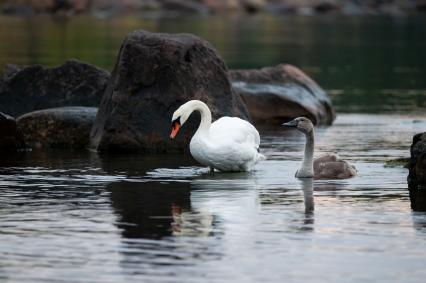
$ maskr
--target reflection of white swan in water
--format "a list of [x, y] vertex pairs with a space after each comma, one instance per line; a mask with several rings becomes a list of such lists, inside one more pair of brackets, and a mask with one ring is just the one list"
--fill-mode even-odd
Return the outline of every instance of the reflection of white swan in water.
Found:
[[237, 233], [239, 237], [232, 237], [224, 236], [227, 240], [221, 243], [225, 245], [238, 246], [246, 238], [250, 238], [253, 234], [252, 232], [255, 228], [260, 204], [258, 198], [258, 186], [255, 178], [249, 173], [233, 174], [219, 173], [213, 175], [211, 174], [192, 180], [191, 185], [191, 197], [192, 213], [197, 215], [197, 218], [204, 218], [202, 230], [213, 234], [217, 231], [225, 231], [231, 234]]
[[283, 126], [295, 128], [300, 131], [306, 136], [306, 140], [304, 156], [302, 164], [300, 168], [296, 173], [296, 177], [301, 178], [310, 178], [314, 177], [316, 179], [347, 179], [356, 176], [357, 172], [354, 166], [341, 159], [335, 154], [326, 154], [314, 160], [314, 127], [311, 121], [304, 117], [300, 117], [283, 124]]
[[199, 127], [190, 142], [190, 151], [192, 156], [200, 163], [210, 167], [212, 171], [215, 169], [222, 171], [250, 171], [258, 161], [265, 159], [263, 155], [259, 153], [260, 135], [254, 126], [246, 121], [236, 117], [223, 117], [212, 123], [212, 118], [210, 110], [206, 104], [198, 100], [192, 100], [179, 107], [174, 113], [172, 119], [172, 130], [170, 138], [174, 139], [180, 128], [194, 111], [200, 112], [201, 116], [201, 121]]
[[300, 179], [301, 184], [301, 188], [303, 192], [304, 197], [305, 213], [309, 213], [314, 211], [314, 205], [313, 186], [313, 182], [314, 182], [313, 178], [302, 178], [304, 179]]

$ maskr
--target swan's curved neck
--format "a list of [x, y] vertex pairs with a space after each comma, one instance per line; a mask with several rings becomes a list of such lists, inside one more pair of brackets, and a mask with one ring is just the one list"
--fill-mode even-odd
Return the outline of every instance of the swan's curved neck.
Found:
[[314, 175], [313, 174], [313, 164], [314, 154], [315, 138], [314, 131], [313, 128], [311, 132], [305, 133], [306, 139], [304, 154], [303, 160], [299, 173], [310, 174]]
[[207, 134], [210, 128], [212, 121], [212, 117], [211, 112], [207, 105], [204, 103], [200, 101], [191, 101], [191, 106], [190, 104], [192, 111], [190, 112], [197, 111], [200, 113], [201, 117], [200, 125], [199, 126], [197, 132], [196, 130], [196, 135], [199, 134]]

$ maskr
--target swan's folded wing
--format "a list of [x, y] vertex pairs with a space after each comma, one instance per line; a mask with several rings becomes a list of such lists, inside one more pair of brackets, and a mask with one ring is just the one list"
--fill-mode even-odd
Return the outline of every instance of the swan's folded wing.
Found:
[[257, 160], [258, 153], [253, 144], [243, 143], [228, 143], [224, 142], [212, 145], [210, 148], [211, 151], [206, 156], [211, 164], [213, 164], [217, 167], [214, 168], [226, 168], [231, 171], [233, 170], [237, 171], [248, 162], [255, 161]]
[[253, 125], [246, 121], [242, 119], [235, 117], [223, 117], [211, 124], [210, 132], [212, 137], [213, 138], [218, 141], [225, 140], [229, 142], [233, 142], [239, 144], [251, 144], [257, 149], [260, 144], [260, 138], [259, 134], [257, 130]]

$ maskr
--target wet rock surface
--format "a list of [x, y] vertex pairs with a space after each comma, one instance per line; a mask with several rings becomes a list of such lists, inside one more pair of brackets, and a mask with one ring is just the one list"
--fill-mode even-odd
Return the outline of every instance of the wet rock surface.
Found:
[[140, 30], [130, 33], [124, 40], [111, 78], [102, 100], [91, 135], [92, 147], [100, 151], [128, 151], [157, 152], [181, 151], [188, 148], [188, 142], [199, 122], [199, 115], [193, 115], [180, 132], [176, 140], [170, 142], [169, 137], [172, 113], [181, 105], [191, 99], [200, 99], [210, 107], [214, 119], [226, 115], [250, 119], [247, 110], [240, 96], [233, 92], [227, 74], [227, 68], [215, 49], [207, 42], [195, 36], [187, 34], [164, 34], [152, 33]]
[[410, 162], [408, 166], [409, 170], [408, 182], [411, 205], [412, 209], [418, 211], [426, 211], [426, 133], [421, 133], [413, 136], [413, 142], [411, 146], [411, 157]]
[[98, 106], [108, 81], [109, 77], [109, 73], [92, 65], [75, 60], [69, 60], [61, 66], [50, 68], [43, 67], [39, 65], [24, 66], [8, 65], [3, 73], [3, 78], [0, 84], [0, 111], [7, 113], [14, 116], [18, 116], [32, 111], [50, 108], [68, 106]]
[[27, 145], [33, 148], [71, 148], [80, 149], [88, 147], [90, 139], [90, 132], [97, 113], [97, 108], [93, 107], [63, 107], [59, 108], [55, 108], [42, 110], [29, 113], [22, 116], [17, 119], [17, 123], [22, 132]]
[[20, 130], [18, 129], [16, 121], [14, 118], [4, 113], [0, 113], [0, 152], [4, 153], [5, 152], [13, 152], [19, 149], [24, 149], [25, 147], [23, 136]]
[[229, 76], [232, 81], [233, 88], [241, 95], [249, 110], [252, 120], [257, 124], [273, 125], [275, 124], [279, 126], [283, 122], [302, 116], [309, 118], [315, 124], [320, 124], [331, 125], [335, 118], [335, 114], [329, 96], [310, 78], [299, 69], [291, 65], [282, 64], [277, 66], [250, 70], [233, 70], [229, 72]]

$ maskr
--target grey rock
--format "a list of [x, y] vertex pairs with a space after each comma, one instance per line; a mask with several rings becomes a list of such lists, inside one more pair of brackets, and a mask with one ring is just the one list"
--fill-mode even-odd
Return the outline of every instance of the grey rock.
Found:
[[158, 152], [183, 151], [188, 148], [188, 142], [199, 122], [199, 115], [194, 115], [181, 131], [174, 141], [170, 142], [169, 137], [172, 114], [179, 106], [191, 99], [199, 99], [206, 103], [210, 108], [215, 119], [221, 116], [236, 116], [249, 120], [249, 115], [245, 106], [239, 95], [235, 94], [228, 79], [226, 66], [214, 48], [207, 42], [195, 36], [187, 34], [168, 34], [152, 33], [140, 30], [128, 34], [121, 47], [114, 70], [102, 100], [91, 135], [91, 141], [92, 147], [100, 151], [125, 151]]
[[87, 106], [98, 107], [109, 78], [109, 73], [92, 65], [74, 60], [69, 60], [62, 66], [51, 68], [46, 68], [39, 65], [24, 66], [24, 67], [11, 65], [5, 69], [2, 81], [0, 85], [0, 111], [7, 113], [14, 116], [18, 116], [32, 111], [56, 107], [71, 106]]
[[426, 0], [416, 0], [415, 3], [416, 1], [416, 5], [415, 5], [417, 10], [422, 12], [426, 12]]
[[316, 83], [299, 69], [291, 65], [282, 64], [277, 66], [250, 70], [233, 70], [229, 72], [229, 75], [235, 90], [241, 95], [249, 110], [252, 119], [256, 124], [275, 125], [279, 125], [283, 122], [302, 116], [309, 118], [315, 124], [320, 124], [331, 125], [335, 118], [335, 115], [330, 98]]
[[32, 148], [68, 148], [79, 149], [88, 147], [90, 139], [90, 132], [96, 116], [97, 108], [91, 107], [63, 107], [41, 110], [25, 114], [17, 119], [18, 126], [22, 131], [26, 143]]

